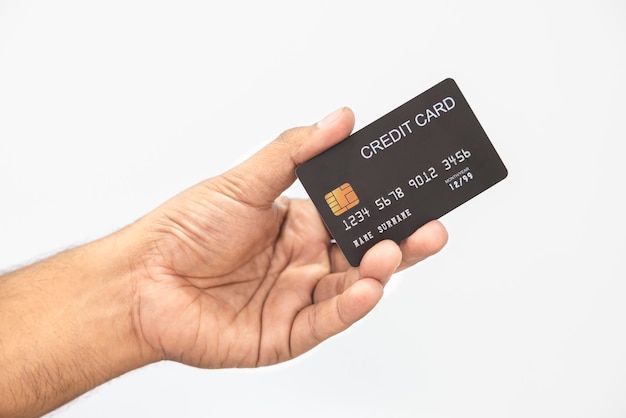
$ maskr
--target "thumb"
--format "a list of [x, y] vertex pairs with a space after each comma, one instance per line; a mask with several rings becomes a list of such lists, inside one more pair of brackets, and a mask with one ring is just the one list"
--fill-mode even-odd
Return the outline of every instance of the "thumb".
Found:
[[241, 198], [255, 205], [262, 205], [271, 203], [291, 185], [296, 179], [295, 169], [300, 164], [321, 153], [349, 136], [354, 126], [354, 115], [351, 109], [347, 107], [341, 107], [314, 125], [293, 128], [282, 133], [274, 140], [250, 157], [224, 174], [227, 179], [236, 185], [236, 189], [241, 192]]

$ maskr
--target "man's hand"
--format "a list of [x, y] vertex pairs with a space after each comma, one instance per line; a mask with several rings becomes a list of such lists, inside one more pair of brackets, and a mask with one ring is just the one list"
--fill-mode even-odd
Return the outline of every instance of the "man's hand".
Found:
[[384, 285], [395, 271], [409, 266], [439, 251], [448, 239], [445, 229], [436, 221], [424, 226], [400, 247], [391, 241], [381, 242], [367, 253], [359, 268], [351, 268], [336, 245], [330, 243], [330, 236], [310, 200], [290, 200], [279, 195], [295, 181], [295, 167], [346, 138], [353, 128], [354, 118], [349, 108], [342, 108], [318, 124], [289, 130], [245, 162], [220, 176], [206, 181], [180, 194], [142, 220], [137, 226], [146, 232], [144, 246], [150, 250], [141, 258], [142, 267], [138, 269], [134, 314], [136, 325], [145, 341], [162, 357], [201, 367], [256, 367], [288, 360], [305, 352], [324, 340], [344, 330], [369, 312], [381, 298]]
[[292, 359], [345, 329], [368, 313], [382, 297], [383, 287], [394, 272], [410, 266], [439, 251], [447, 241], [447, 232], [437, 220], [424, 226], [399, 246], [391, 241], [380, 242], [366, 253], [359, 268], [351, 268], [329, 235], [311, 201], [302, 199], [291, 200], [281, 195], [295, 180], [295, 167], [349, 136], [355, 120], [350, 110], [344, 107], [315, 125], [288, 130], [243, 163], [226, 172], [182, 192], [131, 225], [107, 237], [67, 251], [0, 277], [0, 416], [28, 417], [41, 415], [107, 381], [139, 367], [165, 358], [202, 368], [257, 367]]

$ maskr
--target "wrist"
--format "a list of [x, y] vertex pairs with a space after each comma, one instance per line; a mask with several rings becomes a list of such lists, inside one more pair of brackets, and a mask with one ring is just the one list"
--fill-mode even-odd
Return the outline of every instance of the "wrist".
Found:
[[142, 257], [139, 233], [131, 226], [89, 244], [83, 249], [85, 253], [83, 257], [86, 263], [93, 263], [89, 268], [94, 272], [91, 290], [83, 294], [85, 303], [93, 308], [93, 325], [89, 327], [92, 334], [86, 341], [98, 341], [103, 354], [110, 358], [108, 369], [116, 376], [148, 364], [161, 360], [157, 352], [145, 343], [137, 318], [137, 285], [144, 270], [142, 263]]

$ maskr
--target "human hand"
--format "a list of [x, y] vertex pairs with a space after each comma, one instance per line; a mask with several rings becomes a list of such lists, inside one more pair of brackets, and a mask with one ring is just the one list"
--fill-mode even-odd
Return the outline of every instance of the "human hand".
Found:
[[394, 272], [408, 267], [439, 251], [447, 242], [447, 231], [437, 220], [422, 227], [399, 246], [391, 241], [380, 242], [367, 252], [358, 268], [350, 267], [337, 246], [331, 243], [329, 235], [313, 204], [307, 199], [289, 199], [281, 195], [295, 180], [295, 167], [346, 138], [354, 127], [354, 116], [350, 109], [343, 107], [315, 125], [288, 130], [247, 160], [221, 175], [205, 181], [172, 198], [130, 227], [141, 237], [142, 254], [134, 265], [133, 322], [140, 340], [153, 350], [154, 359], [169, 359], [202, 368], [256, 367], [288, 360], [304, 353], [322, 341], [344, 330], [367, 314], [382, 297], [383, 287]]
[[153, 362], [168, 359], [203, 368], [254, 367], [286, 361], [308, 351], [322, 341], [342, 331], [367, 314], [382, 297], [383, 287], [395, 271], [409, 267], [444, 247], [448, 234], [438, 221], [427, 223], [399, 246], [391, 241], [380, 242], [367, 252], [358, 268], [351, 268], [331, 238], [312, 203], [307, 199], [289, 199], [281, 195], [295, 180], [295, 167], [349, 136], [354, 125], [353, 113], [344, 107], [317, 124], [288, 130], [247, 160], [219, 176], [207, 180], [179, 194], [134, 223], [106, 237], [69, 249], [0, 277], [0, 358], [4, 359], [0, 382], [0, 416], [33, 417], [46, 413], [106, 381]]

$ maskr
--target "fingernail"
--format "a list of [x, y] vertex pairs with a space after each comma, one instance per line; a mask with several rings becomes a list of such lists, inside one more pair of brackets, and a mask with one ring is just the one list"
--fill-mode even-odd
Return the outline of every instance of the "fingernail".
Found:
[[318, 122], [317, 123], [317, 127], [320, 128], [324, 128], [330, 125], [336, 120], [337, 120], [344, 108], [342, 107], [341, 107], [328, 115]]

